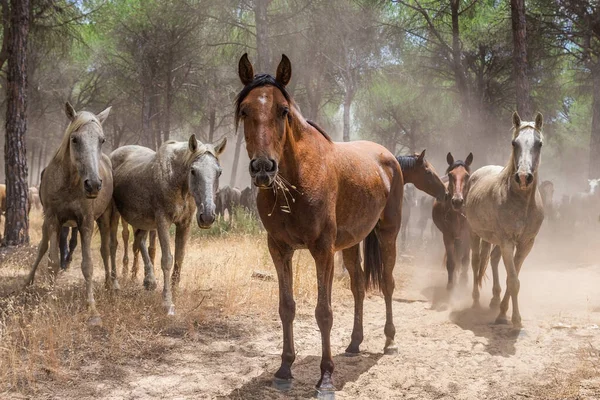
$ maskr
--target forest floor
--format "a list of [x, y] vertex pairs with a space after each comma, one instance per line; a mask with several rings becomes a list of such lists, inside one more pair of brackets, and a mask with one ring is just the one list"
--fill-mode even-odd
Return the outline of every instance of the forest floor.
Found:
[[[39, 399], [163, 399], [230, 398], [239, 399], [306, 398], [315, 397], [314, 385], [319, 377], [321, 339], [314, 317], [316, 285], [314, 265], [308, 252], [299, 252], [294, 259], [295, 291], [297, 311], [294, 329], [297, 358], [292, 370], [295, 378], [291, 390], [282, 393], [271, 386], [272, 377], [279, 365], [282, 337], [278, 311], [278, 290], [264, 235], [228, 235], [219, 237], [195, 236], [191, 241], [183, 271], [181, 287], [176, 298], [176, 317], [166, 317], [161, 311], [160, 290], [148, 292], [142, 289], [140, 276], [134, 281], [121, 277], [122, 290], [117, 294], [105, 293], [99, 251], [95, 252], [96, 301], [104, 322], [101, 327], [88, 327], [79, 257], [52, 287], [42, 273], [32, 288], [20, 290], [36, 250], [32, 247], [0, 254], [0, 399], [34, 398]], [[371, 292], [365, 300], [363, 353], [357, 357], [344, 357], [352, 328], [353, 304], [348, 277], [338, 268], [334, 282], [332, 346], [335, 365], [336, 398], [347, 399], [600, 399], [600, 270], [598, 237], [583, 236], [557, 240], [541, 237], [521, 272], [520, 306], [524, 328], [520, 330], [493, 324], [496, 314], [487, 308], [491, 294], [491, 278], [482, 286], [482, 310], [471, 309], [471, 285], [457, 288], [451, 296], [447, 296], [441, 248], [415, 244], [400, 252], [395, 272], [394, 315], [398, 355], [383, 356], [385, 304], [381, 295]], [[163, 277], [157, 266], [157, 279]]]

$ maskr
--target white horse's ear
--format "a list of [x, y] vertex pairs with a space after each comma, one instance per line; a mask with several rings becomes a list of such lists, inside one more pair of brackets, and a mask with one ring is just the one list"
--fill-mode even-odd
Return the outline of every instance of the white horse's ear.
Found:
[[283, 85], [285, 88], [291, 79], [292, 69], [291, 63], [288, 57], [284, 54], [282, 54], [282, 58], [277, 68], [276, 75], [276, 81]]
[[454, 164], [454, 158], [451, 153], [450, 151], [447, 155], [447, 161], [448, 165], [450, 165]]
[[473, 156], [472, 152], [470, 153], [469, 154], [465, 160], [465, 164], [468, 166], [470, 166], [472, 164], [474, 156], [473, 158]]
[[537, 130], [541, 130], [543, 125], [543, 116], [542, 114], [538, 112], [535, 119], [535, 127]]
[[240, 58], [238, 66], [238, 71], [239, 77], [241, 81], [245, 86], [252, 82], [254, 78], [254, 74], [253, 67], [248, 57], [247, 52]]
[[519, 128], [521, 124], [521, 119], [516, 110], [513, 114], [512, 119], [513, 117], [513, 124], [515, 128]]
[[77, 113], [76, 112], [72, 105], [67, 101], [65, 105], [65, 111], [66, 115], [70, 121], [73, 121], [75, 118]]
[[220, 143], [214, 146], [215, 152], [218, 155], [222, 154], [226, 147], [227, 142], [227, 138], [225, 136]]
[[96, 116], [101, 124], [103, 124], [109, 115], [112, 107], [110, 106], [104, 110]]
[[193, 153], [197, 151], [198, 147], [198, 142], [196, 138], [195, 134], [192, 134], [189, 139], [188, 144], [188, 146], [189, 150]]

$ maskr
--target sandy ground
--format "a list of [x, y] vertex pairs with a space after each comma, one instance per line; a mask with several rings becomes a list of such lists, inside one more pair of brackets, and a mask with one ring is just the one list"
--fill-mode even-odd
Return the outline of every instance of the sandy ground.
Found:
[[[446, 271], [442, 268], [440, 251], [417, 248], [401, 256], [395, 269], [398, 283], [394, 298], [394, 316], [399, 353], [395, 356], [383, 356], [384, 301], [380, 295], [371, 293], [365, 301], [364, 320], [365, 339], [359, 357], [346, 357], [343, 352], [349, 341], [353, 317], [353, 302], [348, 290], [339, 288], [334, 292], [332, 344], [336, 368], [334, 377], [337, 399], [548, 399], [552, 398], [600, 399], [600, 265], [593, 262], [600, 250], [586, 245], [562, 253], [548, 243], [537, 246], [522, 270], [520, 303], [524, 329], [518, 330], [493, 324], [496, 314], [487, 308], [491, 294], [491, 281], [485, 283], [482, 292], [482, 310], [475, 310], [470, 307], [471, 284], [448, 296], [445, 289]], [[175, 330], [162, 338], [158, 356], [131, 360], [117, 365], [108, 365], [100, 360], [90, 360], [79, 375], [87, 378], [41, 383], [34, 398], [47, 399], [169, 399], [224, 398], [245, 399], [307, 398], [316, 396], [314, 386], [319, 377], [320, 336], [314, 317], [313, 305], [298, 306], [295, 324], [296, 361], [293, 367], [294, 380], [292, 389], [282, 393], [271, 386], [272, 375], [280, 364], [281, 330], [276, 306], [260, 317], [253, 311], [203, 322], [190, 333]], [[21, 398], [16, 394], [0, 394], [1, 398]], [[80, 272], [73, 268], [69, 273], [79, 279]], [[263, 283], [276, 289], [276, 282]]]

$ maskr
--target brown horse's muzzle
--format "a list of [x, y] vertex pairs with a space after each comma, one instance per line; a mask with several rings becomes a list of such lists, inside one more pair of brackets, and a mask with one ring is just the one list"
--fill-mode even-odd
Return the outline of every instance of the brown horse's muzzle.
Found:
[[254, 184], [258, 187], [264, 188], [272, 185], [278, 170], [276, 161], [270, 158], [264, 157], [259, 157], [251, 160], [249, 167], [251, 177]]

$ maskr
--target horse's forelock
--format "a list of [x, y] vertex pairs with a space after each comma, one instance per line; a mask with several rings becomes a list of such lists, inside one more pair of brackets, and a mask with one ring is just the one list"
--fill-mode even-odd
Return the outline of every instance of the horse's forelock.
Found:
[[511, 128], [513, 129], [513, 140], [517, 138], [519, 136], [520, 132], [526, 129], [531, 129], [535, 132], [537, 132], [540, 136], [540, 140], [542, 140], [543, 142], [544, 137], [543, 132], [535, 127], [535, 122], [531, 121], [522, 121], [520, 127], [519, 125], [518, 129], [515, 127]]
[[467, 172], [470, 172], [470, 167], [462, 160], [456, 160], [453, 164], [448, 167], [446, 171], [446, 175], [453, 170], [459, 167], [464, 167]]
[[69, 151], [70, 139], [71, 134], [79, 129], [83, 126], [89, 123], [96, 123], [101, 129], [101, 124], [97, 118], [93, 113], [85, 111], [81, 111], [76, 114], [75, 118], [67, 127], [64, 134], [60, 145], [54, 157], [58, 161], [63, 161]]

